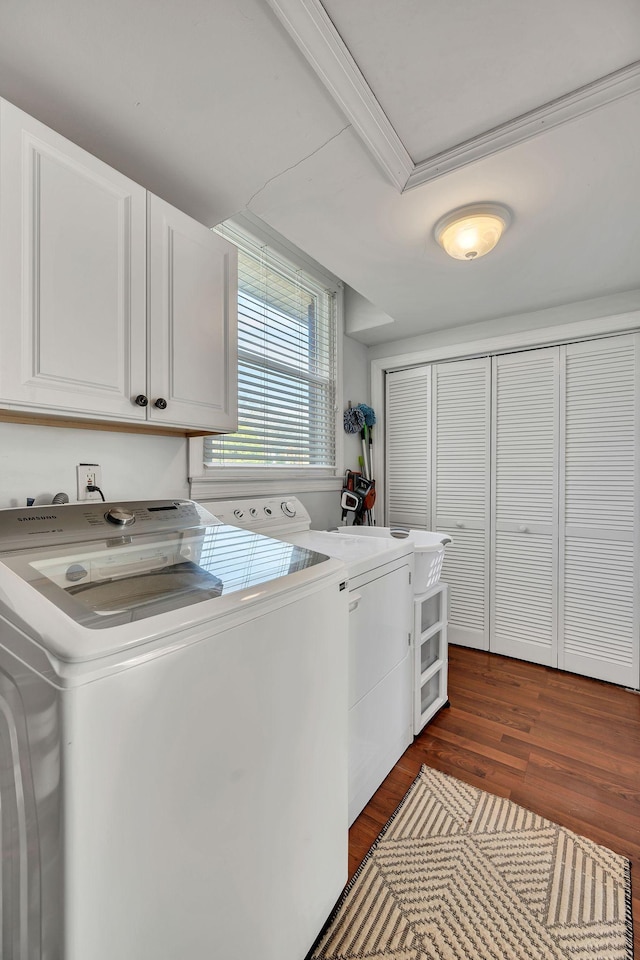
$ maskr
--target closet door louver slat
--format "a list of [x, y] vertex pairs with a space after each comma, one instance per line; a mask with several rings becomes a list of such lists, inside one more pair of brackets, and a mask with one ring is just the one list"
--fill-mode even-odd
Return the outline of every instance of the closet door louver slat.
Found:
[[449, 586], [450, 608], [448, 642], [488, 650], [488, 566], [490, 443], [490, 362], [488, 357], [433, 365], [433, 416], [432, 429], [434, 438], [432, 478], [435, 528], [450, 535], [454, 542], [446, 548], [442, 578]]
[[386, 378], [385, 458], [386, 464], [385, 507], [386, 522], [390, 525], [398, 524], [421, 529], [430, 529], [430, 417], [431, 368], [424, 367], [413, 370], [404, 370], [388, 374]]
[[569, 345], [561, 348], [564, 401], [562, 425], [564, 454], [560, 503], [561, 509], [560, 629], [562, 640], [559, 655], [559, 667], [590, 676], [635, 687], [640, 684], [638, 643], [638, 458], [640, 381], [638, 367], [638, 334]]
[[558, 438], [559, 426], [558, 347], [493, 357], [493, 477], [491, 651], [554, 666], [557, 659], [557, 540]]

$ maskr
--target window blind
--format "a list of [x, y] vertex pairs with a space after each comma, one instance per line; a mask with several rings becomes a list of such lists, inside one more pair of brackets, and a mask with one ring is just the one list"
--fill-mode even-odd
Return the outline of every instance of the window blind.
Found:
[[238, 246], [238, 432], [204, 439], [204, 462], [212, 466], [259, 467], [266, 466], [323, 469], [335, 467], [336, 419], [336, 327], [334, 295], [305, 271], [279, 257], [274, 251], [226, 223], [216, 230]]

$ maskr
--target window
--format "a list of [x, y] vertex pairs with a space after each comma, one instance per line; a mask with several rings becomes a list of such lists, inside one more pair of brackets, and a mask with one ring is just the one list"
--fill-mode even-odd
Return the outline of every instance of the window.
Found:
[[271, 249], [226, 223], [217, 231], [238, 246], [238, 431], [234, 434], [206, 438], [204, 442], [204, 461], [207, 466], [241, 469], [248, 474], [261, 468], [287, 469], [333, 475], [336, 465], [336, 386], [337, 342], [335, 294], [307, 272], [282, 258]]

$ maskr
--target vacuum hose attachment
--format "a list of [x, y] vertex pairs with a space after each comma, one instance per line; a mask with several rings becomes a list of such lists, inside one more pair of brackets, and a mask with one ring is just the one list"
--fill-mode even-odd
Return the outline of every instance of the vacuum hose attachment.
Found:
[[69, 503], [69, 496], [63, 492], [58, 492], [53, 498], [51, 502], [56, 505], [65, 504]]

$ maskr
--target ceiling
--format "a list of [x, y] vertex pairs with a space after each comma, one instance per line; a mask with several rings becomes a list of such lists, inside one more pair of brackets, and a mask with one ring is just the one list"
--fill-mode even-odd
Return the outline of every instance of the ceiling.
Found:
[[[635, 0], [539, 0], [535, 5], [518, 0], [393, 0], [168, 0], [109, 0], [109, 4], [89, 4], [83, 0], [0, 0], [0, 94], [203, 222], [213, 224], [244, 211], [263, 220], [371, 302], [356, 336], [369, 345], [640, 288], [640, 4]], [[452, 208], [474, 201], [498, 201], [511, 207], [514, 221], [496, 250], [473, 262], [450, 261], [433, 239], [433, 223]]]

